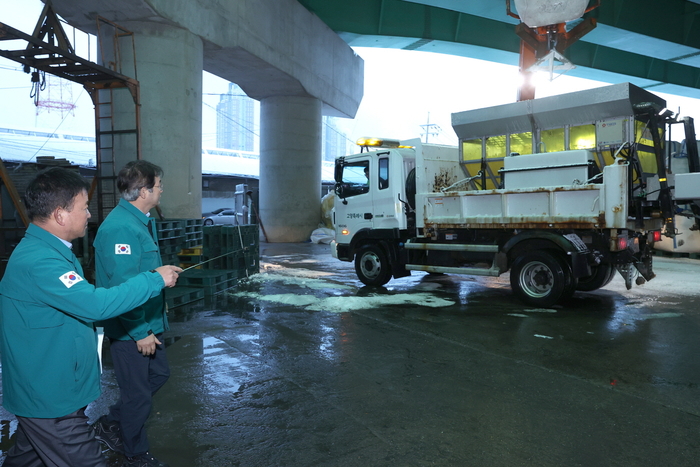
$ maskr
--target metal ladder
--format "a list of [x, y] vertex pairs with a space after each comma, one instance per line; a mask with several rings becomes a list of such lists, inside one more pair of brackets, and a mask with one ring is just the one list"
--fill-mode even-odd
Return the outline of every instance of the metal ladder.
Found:
[[[109, 86], [95, 88], [91, 93], [95, 109], [95, 129], [97, 160], [97, 169], [93, 185], [97, 188], [98, 220], [99, 224], [119, 202], [119, 192], [117, 188], [117, 174], [119, 169], [116, 165], [117, 158], [123, 161], [135, 158], [127, 156], [120, 157], [120, 152], [131, 151], [137, 160], [141, 159], [140, 132], [140, 98], [138, 86]], [[134, 38], [133, 33], [102, 17], [97, 17], [97, 23], [101, 55], [107, 66], [116, 73], [123, 74], [123, 42], [130, 46], [134, 60], [131, 73], [136, 80], [136, 68]], [[126, 123], [127, 118], [122, 118], [119, 128], [115, 123], [115, 111], [118, 107], [121, 115], [126, 115], [126, 104], [129, 100], [133, 101], [133, 118], [130, 123]], [[105, 30], [112, 31], [111, 37], [112, 49], [108, 56], [104, 46], [108, 41], [108, 35]]]
[[[96, 189], [98, 194], [98, 222], [102, 221], [117, 203], [115, 164], [115, 149], [124, 150], [130, 153], [122, 156], [118, 160], [140, 159], [140, 98], [139, 83], [136, 79], [136, 65], [132, 33], [101, 17], [97, 18], [99, 35], [105, 36], [101, 30], [106, 24], [114, 30], [114, 49], [108, 57], [113, 58], [106, 67], [77, 56], [50, 2], [46, 3], [33, 34], [29, 35], [0, 22], [0, 55], [9, 59], [23, 64], [27, 70], [33, 69], [54, 75], [81, 84], [88, 91], [95, 105], [96, 118], [97, 160], [97, 172], [89, 193], [91, 198]], [[128, 98], [133, 104], [134, 125], [129, 128], [114, 128], [114, 105], [117, 92], [129, 92]], [[132, 73], [133, 78], [122, 73], [122, 49], [119, 44], [125, 40], [131, 39], [134, 62]], [[22, 49], [8, 50], [1, 47], [6, 41], [24, 41], [26, 47]], [[133, 144], [124, 144], [124, 137], [134, 138]]]

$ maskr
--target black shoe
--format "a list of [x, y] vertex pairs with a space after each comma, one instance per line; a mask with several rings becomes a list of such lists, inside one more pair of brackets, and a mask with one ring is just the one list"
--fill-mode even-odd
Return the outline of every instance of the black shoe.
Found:
[[96, 439], [105, 445], [111, 450], [120, 453], [124, 453], [123, 445], [120, 433], [119, 423], [115, 422], [108, 422], [106, 416], [102, 416], [92, 425], [95, 435], [95, 439]]
[[169, 467], [169, 465], [160, 461], [154, 457], [148, 452], [132, 457], [126, 457], [123, 463], [122, 462], [122, 467]]

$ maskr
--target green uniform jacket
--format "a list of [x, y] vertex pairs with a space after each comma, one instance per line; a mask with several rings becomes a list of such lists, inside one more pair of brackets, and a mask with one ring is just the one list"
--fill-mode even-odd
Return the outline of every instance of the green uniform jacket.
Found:
[[[113, 287], [142, 272], [152, 270], [162, 265], [155, 226], [155, 220], [150, 218], [126, 200], [121, 199], [117, 207], [113, 209], [101, 225], [94, 242], [96, 261], [96, 286], [101, 287]], [[158, 334], [169, 329], [166, 315], [164, 297], [160, 295], [151, 299], [144, 304], [116, 318], [100, 323], [104, 328], [105, 335], [112, 339], [137, 341], [148, 336], [148, 331]]]
[[94, 322], [112, 317], [129, 310], [159, 293], [164, 286], [164, 281], [158, 273], [144, 273], [118, 287], [110, 289], [96, 288], [82, 278], [83, 272], [80, 264], [70, 249], [55, 236], [34, 224], [30, 224], [24, 237], [12, 253], [0, 286], [0, 350], [2, 357], [2, 371], [3, 405], [9, 411], [19, 416], [33, 418], [57, 418], [73, 412], [87, 405], [100, 396], [99, 367]]

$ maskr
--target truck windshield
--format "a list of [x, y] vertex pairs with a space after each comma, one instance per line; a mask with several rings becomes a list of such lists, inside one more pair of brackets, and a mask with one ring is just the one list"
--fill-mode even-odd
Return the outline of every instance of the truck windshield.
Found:
[[369, 179], [370, 175], [369, 170], [369, 161], [353, 162], [343, 166], [342, 181], [344, 196], [347, 197], [354, 196], [369, 192]]

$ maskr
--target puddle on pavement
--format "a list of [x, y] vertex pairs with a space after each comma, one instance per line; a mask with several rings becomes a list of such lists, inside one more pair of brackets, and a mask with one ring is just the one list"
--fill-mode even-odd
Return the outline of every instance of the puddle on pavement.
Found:
[[246, 365], [238, 358], [230, 354], [231, 350], [230, 346], [218, 338], [209, 336], [202, 339], [203, 348], [202, 353], [203, 364], [207, 369], [204, 379], [204, 384], [208, 393], [212, 395], [220, 395], [226, 393], [235, 393], [239, 391], [242, 385], [235, 376], [231, 374], [231, 369], [235, 369], [236, 372], [243, 372], [247, 371]]
[[7, 452], [14, 443], [14, 440], [10, 439], [14, 436], [17, 428], [17, 420], [0, 420], [0, 455], [2, 455], [2, 460]]
[[180, 340], [182, 336], [174, 335], [169, 335], [166, 333], [163, 339], [165, 341], [163, 342], [166, 347], [166, 348], [174, 344]]

